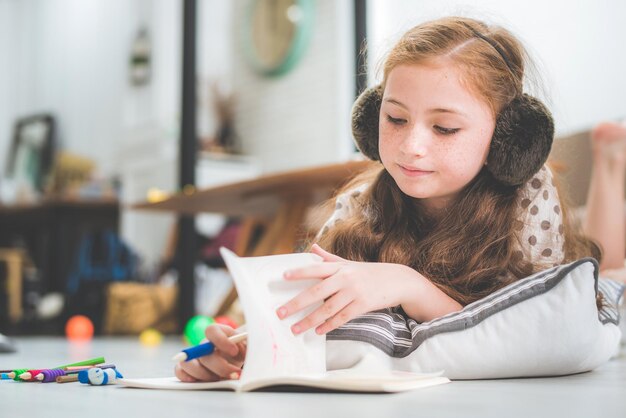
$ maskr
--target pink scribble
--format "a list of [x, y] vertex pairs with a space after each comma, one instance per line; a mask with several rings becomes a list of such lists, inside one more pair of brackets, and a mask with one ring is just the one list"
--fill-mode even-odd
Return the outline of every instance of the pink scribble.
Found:
[[271, 334], [272, 342], [273, 362], [273, 366], [276, 366], [277, 360], [278, 344], [277, 346], [275, 336], [271, 328], [269, 328], [270, 334]]

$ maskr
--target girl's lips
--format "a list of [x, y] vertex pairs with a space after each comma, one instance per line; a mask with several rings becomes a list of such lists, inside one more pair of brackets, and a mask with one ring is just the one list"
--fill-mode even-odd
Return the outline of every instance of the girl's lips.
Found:
[[401, 165], [399, 165], [400, 168], [403, 173], [404, 174], [410, 177], [419, 177], [431, 174], [434, 172], [432, 171], [427, 171], [407, 168]]

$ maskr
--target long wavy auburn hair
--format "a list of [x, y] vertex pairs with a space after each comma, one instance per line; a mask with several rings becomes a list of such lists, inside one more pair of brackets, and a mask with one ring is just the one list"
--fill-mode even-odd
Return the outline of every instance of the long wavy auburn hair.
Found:
[[[337, 192], [344, 193], [364, 183], [371, 185], [362, 193], [351, 199], [355, 209], [352, 216], [337, 223], [316, 241], [323, 248], [349, 260], [394, 263], [410, 266], [430, 280], [449, 296], [463, 305], [473, 302], [521, 278], [553, 265], [529, 264], [515, 249], [516, 232], [522, 229], [517, 198], [522, 186], [502, 186], [484, 169], [460, 191], [455, 200], [436, 218], [428, 214], [420, 200], [404, 194], [381, 164], [372, 162], [372, 166]], [[467, 18], [450, 17], [421, 24], [408, 31], [391, 50], [384, 64], [383, 88], [391, 71], [398, 65], [426, 63], [431, 60], [444, 58], [461, 69], [466, 78], [461, 81], [490, 105], [494, 116], [523, 90], [524, 70], [528, 58], [521, 44], [507, 30]], [[587, 256], [600, 257], [597, 247], [577, 231], [568, 219], [567, 204], [561, 201], [564, 224], [564, 263]], [[475, 36], [470, 27], [496, 41], [506, 55], [513, 70], [509, 68], [493, 46]], [[335, 205], [335, 198], [326, 203], [326, 213]]]

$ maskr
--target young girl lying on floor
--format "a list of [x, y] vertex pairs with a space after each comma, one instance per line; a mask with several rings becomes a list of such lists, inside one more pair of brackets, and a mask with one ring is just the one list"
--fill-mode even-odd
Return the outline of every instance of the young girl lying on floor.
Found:
[[[379, 163], [349, 184], [334, 201], [335, 211], [322, 229], [310, 251], [322, 256], [324, 263], [287, 272], [286, 280], [317, 278], [324, 279], [277, 309], [277, 316], [284, 318], [322, 300], [322, 306], [291, 327], [295, 335], [313, 328], [319, 334], [328, 333], [363, 313], [398, 306], [407, 317], [421, 323], [448, 314], [532, 273], [593, 254], [593, 245], [570, 229], [550, 169], [545, 165], [555, 132], [551, 115], [541, 102], [523, 92], [527, 56], [520, 42], [509, 31], [468, 18], [450, 17], [421, 24], [408, 31], [392, 49], [385, 62], [382, 84], [364, 92], [357, 101], [353, 112], [353, 132], [362, 154]], [[235, 331], [227, 327], [209, 327], [205, 334], [217, 347], [216, 354], [176, 365], [176, 376], [184, 381], [227, 379], [240, 371], [245, 357], [245, 343], [231, 344], [226, 338]]]

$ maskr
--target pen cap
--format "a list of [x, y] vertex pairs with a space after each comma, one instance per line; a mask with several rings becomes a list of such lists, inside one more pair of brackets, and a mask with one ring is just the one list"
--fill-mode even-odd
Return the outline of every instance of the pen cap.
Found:
[[89, 384], [88, 371], [89, 370], [83, 370], [78, 372], [78, 379], [80, 383]]

